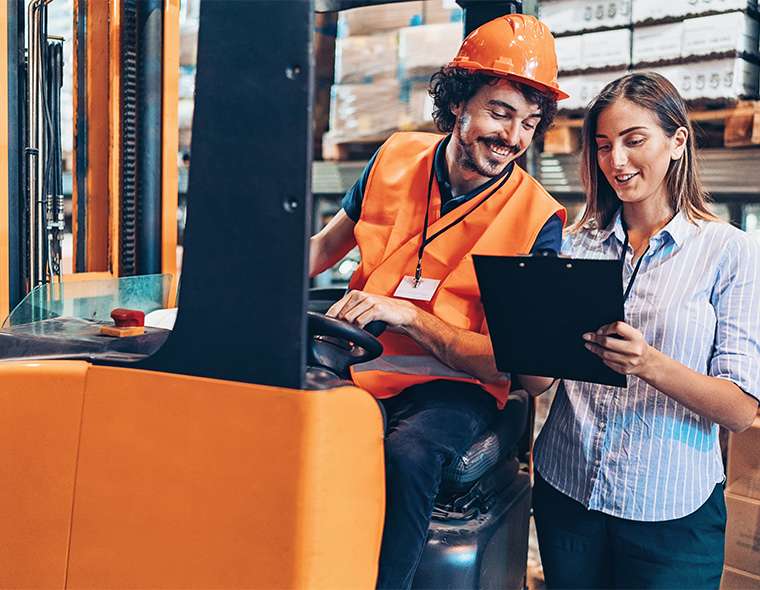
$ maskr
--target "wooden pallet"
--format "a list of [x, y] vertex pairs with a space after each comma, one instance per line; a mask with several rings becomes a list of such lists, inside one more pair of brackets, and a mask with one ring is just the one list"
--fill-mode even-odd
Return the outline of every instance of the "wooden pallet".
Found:
[[[760, 101], [740, 101], [727, 106], [711, 104], [709, 109], [704, 106], [692, 108], [689, 117], [695, 129], [696, 138], [700, 147], [740, 147], [760, 145]], [[579, 117], [559, 116], [544, 137], [544, 152], [559, 154], [577, 153], [581, 146], [581, 134], [583, 119]]]

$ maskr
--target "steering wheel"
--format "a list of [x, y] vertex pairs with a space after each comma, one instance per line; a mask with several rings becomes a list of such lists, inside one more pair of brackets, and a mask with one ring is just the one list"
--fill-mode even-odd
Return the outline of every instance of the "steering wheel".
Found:
[[320, 313], [309, 311], [307, 315], [308, 319], [308, 329], [311, 339], [308, 351], [308, 365], [312, 367], [322, 367], [345, 379], [350, 379], [349, 367], [355, 364], [370, 361], [380, 356], [383, 351], [382, 343], [370, 332], [346, 321], [330, 317]]
[[354, 324], [319, 313], [327, 310], [333, 302], [339, 299], [345, 291], [333, 290], [329, 297], [325, 297], [325, 290], [312, 289], [310, 293], [309, 311], [307, 312], [310, 341], [308, 352], [308, 365], [312, 367], [321, 367], [345, 379], [350, 379], [349, 366], [369, 361], [381, 356], [383, 349], [382, 343], [376, 338], [385, 330], [386, 322], [376, 321], [371, 322], [363, 329]]

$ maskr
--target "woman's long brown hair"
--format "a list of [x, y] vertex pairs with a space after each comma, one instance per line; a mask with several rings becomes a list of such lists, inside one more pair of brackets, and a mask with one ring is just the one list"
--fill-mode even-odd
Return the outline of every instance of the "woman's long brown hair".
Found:
[[599, 228], [605, 228], [610, 223], [621, 202], [598, 166], [596, 138], [598, 117], [602, 111], [619, 99], [623, 98], [654, 113], [665, 135], [671, 138], [679, 127], [688, 129], [687, 145], [681, 158], [671, 161], [666, 177], [666, 183], [673, 210], [682, 212], [690, 221], [719, 219], [710, 211], [708, 196], [703, 187], [699, 173], [693, 129], [689, 120], [685, 103], [675, 87], [665, 77], [653, 72], [645, 72], [626, 75], [608, 84], [591, 103], [585, 116], [583, 128], [583, 143], [581, 176], [586, 196], [586, 205], [582, 218], [570, 228], [573, 232], [590, 225]]

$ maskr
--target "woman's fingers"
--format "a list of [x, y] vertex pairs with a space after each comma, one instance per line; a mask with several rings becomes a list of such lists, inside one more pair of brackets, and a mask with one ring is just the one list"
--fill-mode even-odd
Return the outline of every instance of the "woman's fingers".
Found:
[[585, 347], [592, 352], [601, 358], [602, 360], [620, 364], [627, 364], [628, 358], [626, 355], [615, 352], [593, 343], [586, 343]]

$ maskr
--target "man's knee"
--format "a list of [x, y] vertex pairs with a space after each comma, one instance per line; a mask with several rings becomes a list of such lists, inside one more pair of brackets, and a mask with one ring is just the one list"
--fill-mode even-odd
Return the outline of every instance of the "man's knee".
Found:
[[405, 433], [393, 433], [386, 438], [385, 449], [388, 475], [398, 484], [409, 485], [416, 483], [421, 484], [437, 480], [444, 460], [441, 450], [431, 441], [422, 436], [409, 432]]

